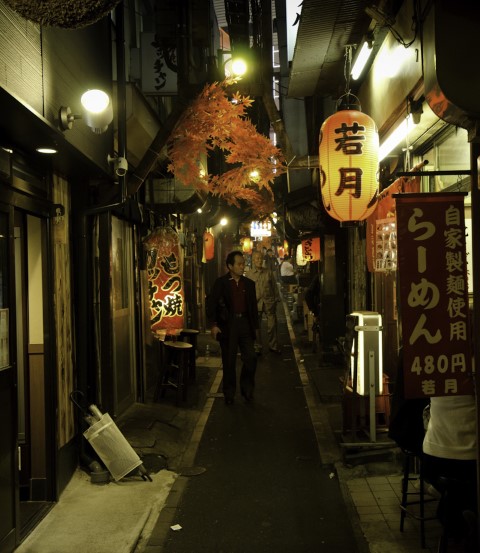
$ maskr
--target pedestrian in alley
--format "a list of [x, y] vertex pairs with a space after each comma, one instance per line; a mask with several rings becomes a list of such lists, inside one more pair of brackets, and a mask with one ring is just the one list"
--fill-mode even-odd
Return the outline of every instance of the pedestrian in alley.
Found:
[[277, 259], [274, 254], [273, 250], [270, 248], [266, 250], [266, 254], [263, 258], [263, 266], [267, 269], [273, 272], [275, 276], [276, 276], [278, 269], [279, 264]]
[[261, 320], [265, 312], [267, 319], [267, 331], [269, 350], [274, 353], [279, 354], [281, 353], [278, 347], [277, 316], [276, 317], [277, 304], [280, 300], [280, 297], [275, 277], [273, 271], [263, 266], [263, 257], [261, 251], [255, 251], [252, 255], [252, 269], [248, 273], [248, 277], [254, 281], [256, 285], [256, 294], [259, 317], [259, 325], [255, 347], [257, 353], [261, 353], [262, 347]]
[[280, 266], [280, 277], [283, 284], [287, 285], [291, 284], [295, 285], [297, 282], [295, 270], [293, 265], [291, 261], [291, 256], [285, 255], [284, 259]]
[[476, 492], [477, 488], [477, 453], [476, 440], [477, 436], [475, 402], [475, 395], [460, 395], [456, 396], [430, 397], [430, 408], [428, 424], [423, 443], [423, 460], [425, 480], [431, 483], [442, 495], [438, 506], [437, 515], [449, 538], [454, 541], [448, 547], [448, 551], [467, 553], [478, 552], [477, 530], [478, 512]]
[[233, 405], [236, 389], [236, 363], [238, 349], [241, 354], [242, 366], [240, 376], [240, 384], [241, 394], [248, 403], [253, 402], [253, 397], [257, 359], [254, 347], [258, 325], [258, 315], [255, 284], [252, 280], [244, 276], [245, 260], [241, 251], [231, 251], [226, 258], [226, 264], [228, 271], [224, 276], [217, 278], [207, 299], [206, 306], [206, 314], [211, 327], [211, 333], [213, 338], [219, 341], [222, 353], [223, 375], [223, 391], [226, 405]]

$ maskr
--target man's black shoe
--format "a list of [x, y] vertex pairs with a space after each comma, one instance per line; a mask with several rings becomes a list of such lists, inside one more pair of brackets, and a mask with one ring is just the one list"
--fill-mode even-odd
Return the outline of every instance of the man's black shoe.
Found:
[[254, 398], [252, 393], [248, 393], [242, 392], [242, 395], [247, 403], [252, 403]]
[[225, 404], [228, 405], [233, 405], [234, 403], [234, 398], [232, 397], [225, 397]]

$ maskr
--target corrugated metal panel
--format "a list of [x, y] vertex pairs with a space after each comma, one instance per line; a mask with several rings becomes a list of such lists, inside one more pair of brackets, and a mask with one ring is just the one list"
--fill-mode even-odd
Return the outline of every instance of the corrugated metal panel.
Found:
[[325, 95], [337, 95], [344, 79], [343, 73], [345, 46], [359, 42], [362, 36], [367, 29], [370, 20], [364, 12], [366, 2], [362, 0], [304, 0], [294, 55], [292, 62], [288, 93], [289, 97], [313, 96], [316, 92]]

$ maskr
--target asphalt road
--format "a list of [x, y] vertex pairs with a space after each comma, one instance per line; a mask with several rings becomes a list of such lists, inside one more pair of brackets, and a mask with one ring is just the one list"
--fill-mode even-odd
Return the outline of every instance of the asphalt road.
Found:
[[317, 443], [286, 325], [282, 320], [280, 327], [282, 354], [265, 353], [259, 358], [254, 404], [246, 404], [237, 392], [234, 406], [226, 406], [221, 398], [215, 400], [198, 449], [195, 465], [207, 469], [204, 473], [190, 478], [180, 500], [173, 522], [182, 528], [177, 531], [170, 531], [162, 549], [164, 553], [358, 553], [365, 550], [351, 526], [349, 508], [345, 503], [338, 480], [331, 469], [322, 467]]

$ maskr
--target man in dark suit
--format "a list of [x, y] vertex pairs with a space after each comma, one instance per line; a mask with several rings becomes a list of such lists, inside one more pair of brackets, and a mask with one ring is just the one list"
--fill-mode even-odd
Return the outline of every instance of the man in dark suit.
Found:
[[226, 404], [233, 405], [236, 388], [236, 361], [238, 348], [240, 349], [241, 357], [243, 363], [240, 376], [240, 386], [242, 395], [247, 402], [252, 402], [255, 382], [255, 375], [257, 359], [254, 347], [257, 327], [259, 327], [255, 283], [244, 275], [245, 261], [241, 251], [233, 251], [227, 255], [226, 262], [229, 273], [215, 280], [211, 293], [207, 298], [206, 311], [207, 318], [211, 325], [211, 331], [213, 338], [219, 341], [221, 347], [223, 368], [223, 391]]

